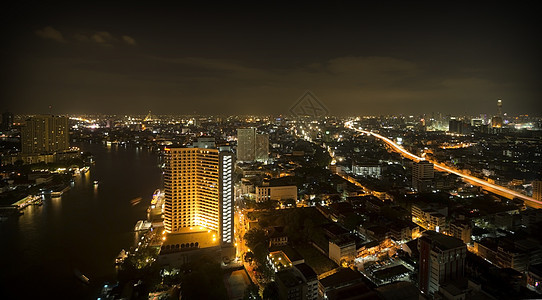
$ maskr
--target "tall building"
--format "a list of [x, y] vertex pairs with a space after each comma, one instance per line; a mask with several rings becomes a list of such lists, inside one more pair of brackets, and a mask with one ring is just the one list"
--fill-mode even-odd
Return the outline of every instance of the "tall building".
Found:
[[450, 119], [449, 122], [449, 129], [448, 131], [452, 133], [463, 134], [471, 134], [472, 130], [472, 126], [467, 121], [455, 119]]
[[432, 181], [434, 177], [434, 165], [430, 162], [425, 160], [421, 160], [423, 161], [413, 163], [412, 174], [412, 187], [420, 192], [425, 192], [429, 190], [431, 186]]
[[[218, 234], [220, 245], [225, 246], [232, 246], [234, 237], [233, 232], [234, 228], [233, 219], [234, 208], [233, 203], [233, 153], [216, 149], [194, 148], [172, 148], [165, 149], [166, 161], [164, 176], [165, 198], [164, 221], [165, 231], [170, 234], [191, 232], [200, 229]], [[204, 244], [199, 240], [199, 245]]]
[[237, 160], [242, 161], [248, 162], [257, 160], [258, 161], [265, 161], [268, 159], [269, 147], [269, 138], [268, 134], [260, 134], [256, 133], [256, 128], [251, 127], [249, 128], [241, 128], [237, 129], [237, 135], [238, 139], [237, 146]]
[[500, 98], [497, 102], [497, 116], [495, 116], [491, 119], [491, 123], [493, 128], [501, 128], [503, 125], [502, 103], [502, 101]]
[[535, 200], [542, 201], [542, 180], [534, 180], [532, 183], [533, 193], [533, 197]]
[[2, 121], [0, 130], [7, 131], [11, 130], [13, 124], [14, 118], [13, 113], [7, 111], [3, 113], [2, 114]]
[[438, 287], [444, 284], [464, 277], [466, 251], [467, 253], [466, 245], [459, 239], [432, 231], [426, 231], [423, 236], [418, 239], [418, 249], [420, 253], [419, 262], [419, 287], [422, 292], [428, 294], [433, 294], [440, 289]]
[[255, 142], [255, 160], [260, 161], [267, 161], [269, 157], [269, 135], [267, 134], [256, 134]]
[[26, 125], [22, 128], [21, 133], [22, 152], [25, 154], [50, 153], [69, 149], [69, 130], [68, 119], [67, 117], [48, 115], [39, 115], [31, 118], [26, 121]]
[[252, 128], [241, 128], [237, 129], [237, 161], [255, 161], [255, 154], [256, 132], [256, 128], [250, 127]]

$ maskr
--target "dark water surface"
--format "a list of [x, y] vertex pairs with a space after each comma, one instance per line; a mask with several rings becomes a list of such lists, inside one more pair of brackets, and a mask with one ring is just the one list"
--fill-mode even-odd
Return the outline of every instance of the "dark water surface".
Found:
[[[46, 198], [42, 206], [28, 206], [21, 217], [13, 217], [0, 223], [0, 299], [27, 299], [31, 298], [50, 299], [96, 299], [104, 281], [113, 281], [116, 276], [114, 259], [122, 248], [127, 249], [134, 244], [133, 228], [138, 219], [144, 219], [153, 191], [161, 186], [161, 171], [158, 167], [158, 156], [144, 149], [116, 146], [109, 147], [93, 144], [81, 144], [80, 149], [94, 153], [95, 164], [85, 175], [77, 176], [71, 189], [63, 194], [61, 198]], [[90, 279], [91, 285], [84, 285], [74, 274], [75, 268]], [[132, 205], [130, 201], [138, 196], [143, 198], [138, 204]], [[95, 187], [94, 180], [98, 180], [99, 184]]]

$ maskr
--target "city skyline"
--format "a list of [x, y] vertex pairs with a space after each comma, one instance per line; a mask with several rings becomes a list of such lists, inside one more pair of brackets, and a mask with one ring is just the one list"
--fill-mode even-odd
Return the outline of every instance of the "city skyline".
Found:
[[458, 115], [472, 113], [497, 114], [496, 100], [502, 98], [505, 113], [539, 115], [539, 44], [535, 30], [535, 19], [528, 5], [509, 7], [475, 5], [446, 7], [418, 3], [395, 5], [391, 8], [375, 5], [332, 4], [292, 5], [270, 5], [264, 10], [249, 6], [239, 7], [224, 5], [205, 7], [194, 4], [149, 8], [136, 5], [109, 5], [104, 9], [100, 5], [60, 6], [44, 4], [14, 5], [3, 29], [8, 46], [2, 49], [3, 73], [5, 108], [16, 113], [48, 113], [51, 104], [53, 114], [97, 113], [143, 113], [150, 110], [159, 114], [174, 112], [181, 114], [286, 114], [306, 90], [311, 90], [333, 115], [403, 114], [442, 112]]
[[5, 242], [0, 253], [5, 258], [0, 269], [0, 299], [62, 298], [69, 299], [394, 299], [539, 299], [542, 294], [542, 100], [539, 19], [534, 3], [434, 2], [263, 2], [245, 3], [101, 1], [62, 3], [25, 1], [7, 4], [0, 29], [4, 47], [0, 47], [2, 112], [0, 120], [0, 234]]

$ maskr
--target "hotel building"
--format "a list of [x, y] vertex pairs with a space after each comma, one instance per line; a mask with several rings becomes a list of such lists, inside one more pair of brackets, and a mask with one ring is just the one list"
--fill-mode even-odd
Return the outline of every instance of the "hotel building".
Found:
[[[169, 237], [190, 233], [192, 237], [186, 248], [195, 248], [218, 246], [230, 246], [234, 243], [233, 224], [234, 202], [233, 185], [233, 165], [234, 161], [232, 152], [206, 148], [181, 148], [165, 148], [166, 162], [164, 173], [165, 205], [164, 210], [164, 228]], [[181, 245], [173, 244], [175, 250], [185, 248], [182, 242]], [[165, 250], [174, 250], [169, 247]]]

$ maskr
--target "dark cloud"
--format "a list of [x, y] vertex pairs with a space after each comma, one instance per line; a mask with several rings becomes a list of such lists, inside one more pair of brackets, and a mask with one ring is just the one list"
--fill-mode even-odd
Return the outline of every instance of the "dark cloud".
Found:
[[[111, 7], [106, 11], [92, 7], [40, 14], [24, 22], [14, 18], [12, 22], [18, 32], [10, 32], [9, 47], [3, 48], [3, 98], [8, 99], [13, 110], [38, 112], [47, 103], [54, 103], [59, 112], [74, 113], [92, 112], [135, 113], [150, 110], [159, 113], [186, 113], [196, 111], [202, 113], [285, 113], [306, 89], [313, 91], [334, 114], [369, 114], [442, 112], [451, 114], [470, 113], [493, 113], [496, 99], [503, 98], [505, 111], [513, 113], [540, 113], [540, 46], [531, 14], [525, 7], [488, 9], [474, 5], [468, 10], [419, 5], [390, 7], [331, 5], [316, 4], [309, 6], [273, 6], [265, 10], [245, 11], [221, 5], [209, 7], [142, 8], [135, 6]], [[44, 38], [63, 43], [45, 43]], [[31, 39], [25, 32], [35, 33]]]
[[43, 39], [49, 39], [54, 40], [58, 42], [66, 42], [62, 34], [62, 33], [50, 26], [46, 26], [45, 28], [39, 29], [35, 31], [36, 35]]

